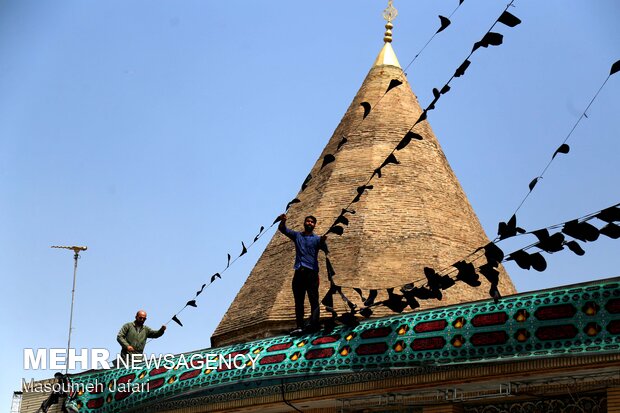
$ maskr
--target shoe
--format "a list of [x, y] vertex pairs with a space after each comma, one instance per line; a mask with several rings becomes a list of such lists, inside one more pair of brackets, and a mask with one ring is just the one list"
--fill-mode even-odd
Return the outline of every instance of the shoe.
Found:
[[297, 328], [293, 330], [289, 333], [292, 336], [299, 336], [303, 334], [304, 334], [304, 330], [301, 328]]

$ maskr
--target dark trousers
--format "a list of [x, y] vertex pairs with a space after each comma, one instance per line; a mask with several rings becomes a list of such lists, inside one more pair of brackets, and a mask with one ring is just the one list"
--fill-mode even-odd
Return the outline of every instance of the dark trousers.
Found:
[[311, 312], [309, 326], [314, 328], [319, 327], [319, 318], [320, 314], [318, 289], [319, 285], [319, 281], [318, 272], [301, 266], [299, 269], [295, 271], [292, 283], [292, 287], [295, 304], [296, 323], [298, 328], [304, 328], [304, 309], [305, 295], [307, 293], [310, 304]]

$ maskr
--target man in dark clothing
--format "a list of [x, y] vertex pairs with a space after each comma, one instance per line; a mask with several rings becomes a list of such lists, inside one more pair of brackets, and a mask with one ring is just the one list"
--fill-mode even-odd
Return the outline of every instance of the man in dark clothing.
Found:
[[[292, 283], [292, 287], [295, 304], [295, 311], [297, 328], [290, 333], [293, 334], [300, 334], [303, 332], [309, 332], [316, 331], [320, 328], [319, 318], [320, 314], [318, 288], [319, 286], [319, 278], [318, 251], [322, 250], [326, 252], [327, 248], [325, 242], [326, 236], [318, 236], [313, 233], [317, 221], [315, 217], [311, 216], [307, 216], [304, 220], [304, 232], [296, 232], [286, 227], [287, 216], [283, 213], [280, 217], [280, 223], [278, 229], [295, 243], [296, 254], [294, 268], [295, 271]], [[306, 292], [310, 303], [311, 313], [309, 324], [306, 328], [304, 325], [304, 304]]]
[[142, 361], [144, 348], [148, 338], [156, 338], [161, 337], [166, 329], [166, 325], [162, 325], [159, 330], [154, 330], [149, 327], [144, 325], [147, 315], [145, 311], [141, 310], [136, 313], [135, 321], [124, 324], [117, 335], [117, 342], [122, 346], [121, 356], [126, 363], [132, 359], [136, 361]]

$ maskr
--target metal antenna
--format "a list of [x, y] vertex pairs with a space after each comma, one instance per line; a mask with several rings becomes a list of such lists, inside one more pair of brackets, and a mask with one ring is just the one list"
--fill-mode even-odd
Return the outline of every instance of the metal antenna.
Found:
[[72, 291], [70, 312], [69, 329], [68, 335], [67, 356], [66, 364], [65, 375], [68, 373], [69, 363], [69, 352], [71, 340], [73, 311], [75, 291], [78, 259], [80, 258], [79, 252], [88, 250], [86, 246], [52, 246], [51, 248], [68, 249], [74, 251], [74, 263], [73, 284]]

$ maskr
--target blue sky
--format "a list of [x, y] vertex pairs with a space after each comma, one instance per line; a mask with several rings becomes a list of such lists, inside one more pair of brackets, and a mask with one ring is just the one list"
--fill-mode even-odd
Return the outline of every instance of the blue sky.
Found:
[[[72, 344], [78, 348], [102, 347], [117, 351], [116, 332], [141, 307], [149, 312], [148, 324], [155, 328], [168, 320], [212, 274], [225, 267], [227, 253], [239, 254], [242, 240], [249, 243], [261, 225], [268, 226], [295, 194], [350, 103], [382, 45], [385, 2], [351, 0], [302, 2], [240, 1], [1, 0], [0, 9], [0, 271], [3, 278], [0, 405], [8, 406], [22, 379], [49, 377], [54, 372], [22, 370], [22, 348], [66, 347], [73, 262], [71, 252], [51, 249], [50, 245], [88, 245], [79, 263]], [[499, 221], [508, 219], [527, 191], [527, 184], [539, 173], [609, 73], [610, 65], [620, 58], [620, 4], [614, 0], [520, 1], [510, 11], [524, 21], [517, 28], [497, 27], [504, 36], [503, 46], [476, 51], [466, 75], [451, 82], [452, 91], [441, 99], [428, 119], [487, 233], [493, 238]], [[519, 225], [531, 230], [568, 220], [619, 202], [620, 73], [609, 81], [569, 140], [572, 152], [557, 159], [519, 213]], [[410, 84], [424, 107], [432, 100], [431, 88], [442, 86], [505, 7], [504, 1], [465, 1], [452, 18], [453, 25], [438, 35], [407, 72]], [[267, 243], [270, 233], [199, 298], [198, 307], [182, 313], [183, 328], [171, 324], [165, 336], [149, 344], [148, 351], [173, 353], [209, 347], [209, 337]], [[587, 246], [584, 258], [565, 251], [548, 258], [549, 268], [544, 273], [527, 272], [508, 262], [507, 269], [520, 292], [618, 275], [620, 242], [603, 238]], [[395, 1], [398, 10], [393, 47], [403, 67], [410, 61], [439, 26], [438, 15], [448, 16], [459, 3], [455, 0]]]

